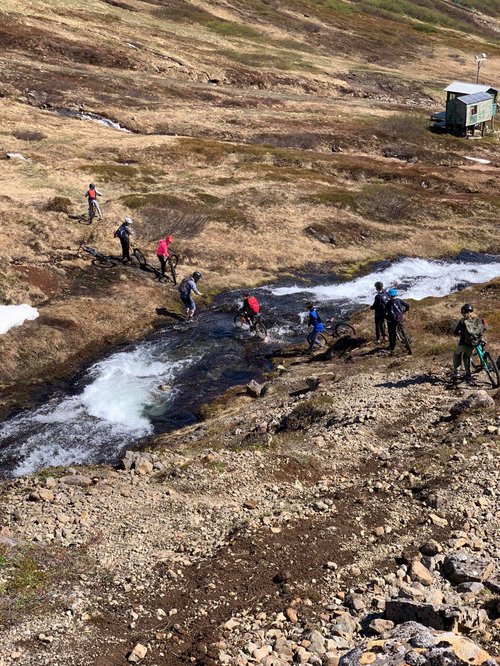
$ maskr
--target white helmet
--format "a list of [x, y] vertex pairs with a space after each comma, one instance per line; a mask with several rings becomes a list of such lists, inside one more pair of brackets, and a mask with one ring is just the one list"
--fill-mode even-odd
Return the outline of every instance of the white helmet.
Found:
[[130, 225], [134, 223], [133, 222], [131, 218], [127, 216], [127, 217], [124, 218], [124, 222], [126, 225]]

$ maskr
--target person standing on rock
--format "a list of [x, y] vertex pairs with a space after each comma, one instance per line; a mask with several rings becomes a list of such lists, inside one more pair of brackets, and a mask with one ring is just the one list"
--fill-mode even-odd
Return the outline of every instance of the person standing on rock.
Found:
[[483, 334], [487, 329], [487, 324], [474, 313], [474, 307], [470, 304], [464, 304], [461, 309], [462, 317], [455, 328], [454, 335], [459, 336], [459, 342], [454, 353], [453, 360], [453, 372], [452, 377], [455, 382], [459, 380], [460, 369], [463, 363], [465, 370], [465, 379], [467, 383], [471, 383], [472, 379], [471, 368], [471, 358], [474, 347], [481, 339]]
[[132, 231], [129, 226], [133, 224], [133, 222], [130, 217], [125, 217], [124, 221], [120, 227], [115, 231], [114, 236], [115, 238], [119, 238], [121, 244], [122, 252], [122, 259], [123, 263], [131, 263], [130, 252], [130, 236], [132, 235]]
[[160, 239], [157, 249], [157, 256], [161, 266], [161, 273], [164, 278], [165, 276], [167, 263], [170, 256], [169, 250], [169, 246], [173, 241], [174, 239], [172, 235], [167, 235], [165, 239]]
[[393, 354], [396, 346], [396, 332], [398, 324], [403, 322], [404, 313], [409, 311], [410, 307], [408, 303], [398, 297], [398, 293], [396, 289], [389, 289], [388, 292], [389, 299], [385, 306], [385, 318], [387, 321], [389, 340], [389, 349], [391, 354]]
[[313, 328], [308, 335], [307, 340], [309, 344], [309, 348], [307, 349], [307, 353], [310, 354], [312, 353], [314, 346], [321, 346], [318, 340], [318, 336], [324, 329], [324, 325], [313, 303], [308, 303], [307, 305], [309, 312], [308, 326]]
[[385, 317], [385, 306], [389, 299], [388, 293], [384, 290], [383, 283], [378, 280], [374, 285], [377, 292], [375, 296], [374, 301], [370, 309], [374, 311], [375, 326], [376, 342], [385, 341], [387, 340]]
[[192, 292], [204, 298], [197, 288], [197, 283], [203, 277], [199, 271], [195, 271], [192, 275], [184, 278], [179, 285], [179, 292], [182, 303], [186, 306], [186, 319], [193, 319], [196, 308], [196, 305], [191, 293]]

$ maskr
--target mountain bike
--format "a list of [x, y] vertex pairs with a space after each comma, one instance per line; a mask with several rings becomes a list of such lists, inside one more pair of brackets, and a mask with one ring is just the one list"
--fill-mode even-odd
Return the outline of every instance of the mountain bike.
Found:
[[484, 370], [493, 388], [498, 388], [500, 385], [500, 373], [497, 365], [490, 353], [484, 350], [485, 345], [486, 343], [481, 339], [475, 346], [471, 358], [471, 365], [475, 372], [479, 372]]
[[79, 255], [80, 251], [84, 251], [93, 257], [92, 264], [98, 267], [107, 268], [114, 267], [118, 264], [114, 257], [106, 255], [104, 255], [92, 247], [81, 244], [79, 248]]
[[396, 329], [396, 336], [406, 350], [408, 355], [412, 355], [412, 347], [411, 349], [412, 342], [411, 338], [405, 328], [403, 322], [398, 322]]
[[[98, 213], [97, 206], [97, 201], [94, 199], [89, 199], [88, 204], [88, 220], [89, 220], [88, 224], [91, 224], [94, 218]], [[101, 218], [102, 220], [102, 216], [100, 216]]]
[[355, 328], [347, 322], [342, 320], [338, 321], [332, 318], [326, 322], [325, 326], [325, 330], [329, 333], [335, 338], [341, 337], [347, 335], [355, 336], [356, 334]]
[[267, 336], [267, 330], [261, 320], [261, 315], [257, 314], [254, 319], [254, 322], [245, 312], [239, 312], [234, 318], [234, 325], [243, 330], [248, 330], [255, 333], [260, 339], [265, 339]]
[[[133, 253], [134, 256], [137, 260], [141, 269], [149, 272], [154, 273], [159, 282], [166, 282], [169, 280], [168, 276], [162, 274], [162, 272], [154, 266], [148, 263], [144, 255], [138, 248], [134, 248]], [[167, 261], [170, 268], [173, 285], [176, 285], [177, 281], [176, 267], [178, 262], [178, 255], [172, 253]]]

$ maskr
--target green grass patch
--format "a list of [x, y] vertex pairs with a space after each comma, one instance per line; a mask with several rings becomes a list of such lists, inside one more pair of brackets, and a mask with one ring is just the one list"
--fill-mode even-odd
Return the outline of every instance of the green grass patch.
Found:
[[139, 178], [140, 174], [140, 170], [136, 167], [131, 165], [125, 165], [113, 163], [107, 163], [103, 164], [92, 165], [89, 169], [89, 165], [82, 166], [81, 169], [88, 173], [92, 172], [95, 176], [95, 180], [100, 180], [104, 182], [119, 181], [128, 181]]
[[184, 209], [189, 208], [193, 208], [196, 206], [190, 204], [184, 200], [172, 195], [160, 193], [149, 193], [147, 194], [132, 194], [121, 197], [120, 201], [127, 207], [133, 210], [150, 207], [157, 208], [180, 208]]
[[328, 189], [309, 196], [307, 200], [314, 204], [319, 204], [338, 207], [341, 208], [349, 208], [354, 211], [355, 211], [359, 208], [357, 200], [358, 193], [344, 190], [338, 190]]

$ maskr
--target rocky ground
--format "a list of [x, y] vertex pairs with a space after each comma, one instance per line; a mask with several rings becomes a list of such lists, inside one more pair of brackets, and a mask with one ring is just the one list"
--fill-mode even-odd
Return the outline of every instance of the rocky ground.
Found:
[[2, 666], [130, 663], [157, 664], [344, 664], [488, 664], [500, 650], [498, 464], [500, 426], [495, 397], [479, 379], [477, 386], [448, 388], [445, 368], [403, 356], [389, 358], [361, 339], [346, 354], [344, 345], [309, 359], [295, 349], [285, 353], [263, 389], [236, 389], [208, 409], [205, 422], [159, 439], [149, 452], [127, 452], [121, 468], [59, 469], [5, 483], [2, 489], [0, 584], [2, 588]]

